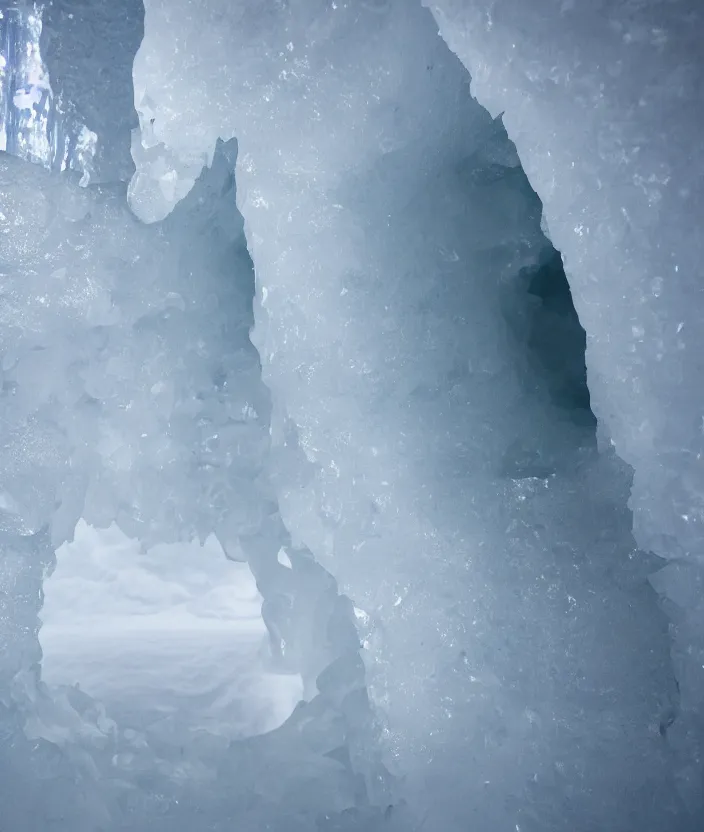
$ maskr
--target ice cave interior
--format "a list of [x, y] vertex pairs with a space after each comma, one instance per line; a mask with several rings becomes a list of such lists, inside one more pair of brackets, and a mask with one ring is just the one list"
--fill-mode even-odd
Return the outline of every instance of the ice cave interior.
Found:
[[0, 0], [0, 812], [0, 832], [700, 832], [704, 820], [704, 353], [702, 276], [704, 165], [700, 154], [704, 13], [697, 0], [46, 0]]

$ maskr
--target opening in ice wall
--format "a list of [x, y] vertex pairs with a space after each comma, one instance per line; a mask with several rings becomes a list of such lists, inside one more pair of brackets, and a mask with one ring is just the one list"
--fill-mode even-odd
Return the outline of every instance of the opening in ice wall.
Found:
[[80, 522], [73, 541], [58, 548], [56, 568], [44, 582], [44, 602], [41, 613], [42, 679], [48, 686], [78, 685], [84, 692], [100, 701], [121, 729], [140, 730], [148, 736], [172, 736], [182, 745], [197, 730], [234, 740], [268, 731], [284, 723], [301, 697], [300, 676], [273, 673], [266, 643], [266, 630], [261, 614], [261, 599], [248, 565], [227, 560], [215, 538], [209, 537], [202, 548], [198, 542], [156, 546], [146, 552], [114, 526], [106, 530], [94, 529]]

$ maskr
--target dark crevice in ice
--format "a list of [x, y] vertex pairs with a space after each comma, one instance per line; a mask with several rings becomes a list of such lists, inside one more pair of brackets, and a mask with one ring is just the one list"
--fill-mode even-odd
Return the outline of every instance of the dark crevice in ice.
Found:
[[545, 375], [551, 401], [557, 407], [569, 414], [575, 422], [595, 428], [596, 420], [591, 410], [585, 360], [586, 336], [575, 309], [560, 253], [550, 247], [545, 253], [543, 263], [526, 274], [528, 280], [527, 293], [540, 302], [533, 309], [527, 343], [527, 348], [536, 366], [536, 371]]
[[[512, 267], [501, 279], [501, 312], [515, 356], [514, 369], [528, 406], [541, 408], [543, 417], [516, 414], [520, 429], [504, 455], [502, 474], [515, 479], [542, 478], [571, 471], [579, 461], [596, 452], [596, 418], [591, 409], [585, 357], [586, 335], [576, 311], [561, 255], [541, 231], [542, 203], [530, 184], [500, 119], [495, 119], [491, 149], [473, 157], [474, 170], [468, 181], [474, 184], [479, 179], [510, 188], [515, 193], [516, 205], [523, 206], [523, 221], [527, 238], [533, 240], [529, 264]], [[494, 159], [503, 157], [511, 161], [511, 165], [498, 165]], [[552, 423], [552, 430], [546, 430], [547, 421]]]

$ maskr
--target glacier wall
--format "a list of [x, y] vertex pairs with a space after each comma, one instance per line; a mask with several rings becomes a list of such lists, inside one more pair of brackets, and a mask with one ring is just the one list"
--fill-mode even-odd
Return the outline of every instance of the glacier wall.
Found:
[[[443, 42], [429, 13], [410, 3], [237, 2], [197, 4], [153, 0], [146, 4], [146, 35], [135, 62], [135, 98], [142, 131], [132, 148], [137, 170], [130, 187], [131, 206], [144, 221], [159, 220], [187, 191], [218, 137], [238, 136], [238, 198], [257, 281], [253, 336], [272, 397], [272, 475], [285, 527], [336, 579], [355, 605], [369, 696], [381, 720], [383, 757], [423, 829], [555, 829], [696, 828], [697, 772], [674, 784], [669, 738], [677, 706], [665, 622], [644, 579], [655, 563], [634, 545], [628, 509], [629, 472], [607, 447], [597, 451], [593, 421], [558, 406], [544, 362], [527, 361], [532, 317], [544, 301], [528, 290], [532, 278], [555, 257], [541, 227], [542, 206], [528, 184], [504, 128], [469, 95], [469, 76]], [[593, 321], [579, 306], [591, 346]], [[532, 181], [549, 207], [554, 194]]]

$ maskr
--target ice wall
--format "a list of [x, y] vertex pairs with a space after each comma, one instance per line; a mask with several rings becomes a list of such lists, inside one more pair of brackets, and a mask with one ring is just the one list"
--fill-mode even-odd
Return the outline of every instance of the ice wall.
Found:
[[[145, 229], [128, 211], [120, 178], [133, 106], [112, 60], [117, 54], [123, 65], [140, 24], [117, 5], [58, 3], [44, 19], [54, 85], [66, 95], [66, 112], [92, 120], [98, 147], [96, 175], [81, 180], [111, 184], [81, 188], [75, 175], [55, 176], [6, 155], [0, 157], [3, 360], [2, 637], [0, 799], [3, 824], [27, 830], [184, 829], [205, 823], [212, 829], [230, 829], [233, 822], [252, 828], [289, 830], [372, 823], [366, 791], [386, 795], [385, 773], [369, 743], [376, 729], [366, 699], [351, 602], [339, 595], [336, 583], [303, 546], [291, 546], [268, 475], [270, 395], [261, 382], [259, 357], [251, 342], [253, 276], [235, 203], [233, 143], [209, 149], [209, 164], [190, 195], [165, 222]], [[79, 516], [100, 527], [113, 522], [144, 545], [216, 535], [230, 558], [248, 560], [264, 598], [262, 613], [268, 625], [276, 667], [302, 674], [307, 697], [286, 725], [269, 735], [231, 744], [176, 720], [172, 737], [158, 737], [115, 722], [100, 704], [76, 689], [49, 689], [41, 680], [37, 632], [43, 577], [54, 565], [54, 548], [70, 537]], [[88, 92], [93, 76], [107, 78], [114, 96]], [[37, 128], [43, 141], [56, 134], [50, 119], [44, 117]], [[39, 22], [26, 42], [42, 67], [37, 45]], [[74, 60], [77, 39], [88, 51], [88, 64]], [[317, 688], [318, 673], [332, 664], [332, 670]]]
[[[665, 597], [675, 643], [673, 654], [686, 718], [674, 725], [673, 739], [679, 744], [701, 743], [704, 706], [704, 611], [702, 607], [704, 536], [703, 472], [701, 279], [704, 250], [700, 228], [704, 203], [704, 167], [700, 153], [702, 125], [701, 93], [704, 68], [698, 43], [704, 26], [704, 11], [697, 1], [576, 3], [553, 0], [483, 2], [472, 0], [423, 0], [435, 16], [443, 36], [471, 73], [473, 94], [494, 114], [501, 113], [531, 182], [543, 201], [550, 237], [563, 255], [577, 309], [588, 334], [587, 364], [594, 411], [619, 455], [635, 469], [630, 504], [638, 546], [672, 561], [653, 578], [653, 584]], [[697, 801], [704, 790], [701, 767], [683, 771], [683, 785]], [[699, 759], [701, 752], [687, 750], [690, 765]]]
[[[642, 214], [624, 197], [628, 235], [606, 213], [612, 249], [571, 249], [559, 222], [595, 183], [576, 179], [567, 139], [556, 142], [569, 159], [550, 187], [535, 174], [528, 117], [515, 132], [532, 183], [546, 202], [548, 225], [502, 124], [469, 96], [469, 77], [417, 2], [150, 0], [134, 78], [141, 130], [133, 136], [132, 208], [150, 227], [129, 216], [120, 180], [132, 169], [126, 148], [134, 118], [126, 70], [142, 19], [133, 5], [61, 1], [45, 17], [46, 62], [71, 114], [95, 130], [102, 187], [86, 188], [6, 156], [0, 157], [2, 416], [0, 615], [0, 820], [15, 830], [150, 829], [391, 830], [698, 830], [694, 720], [680, 718], [665, 626], [644, 578], [655, 566], [631, 538], [630, 471], [607, 446], [598, 452], [583, 364], [584, 342], [546, 226], [564, 251], [590, 341], [590, 374], [603, 433], [636, 468], [635, 508], [647, 484], [662, 496], [661, 469], [643, 449], [685, 447], [677, 422], [659, 401], [675, 375], [663, 326], [661, 364], [673, 378], [644, 381], [655, 339], [610, 322], [621, 296], [589, 305], [573, 275], [614, 273], [640, 298], [634, 269], [649, 211], [662, 216], [670, 194]], [[307, 699], [275, 733], [230, 745], [185, 732], [160, 743], [116, 723], [99, 704], [75, 691], [49, 692], [39, 679], [38, 615], [43, 574], [80, 516], [100, 526], [113, 522], [144, 544], [216, 534], [231, 559], [248, 559], [264, 599], [263, 611], [277, 665], [302, 674]], [[698, 604], [688, 566], [654, 581], [686, 610]], [[473, 5], [434, 8], [450, 44], [468, 20]], [[559, 119], [546, 104], [540, 134], [581, 138], [578, 119]], [[532, 12], [516, 6], [503, 30], [496, 3], [487, 40], [515, 25], [530, 39]], [[256, 292], [234, 194], [232, 135], [239, 139], [238, 196], [256, 269]], [[690, 372], [689, 317], [677, 322], [678, 366]], [[686, 711], [699, 691], [691, 663], [678, 666]], [[595, 167], [596, 193], [628, 192], [618, 173], [602, 179]], [[627, 430], [636, 403], [654, 424], [633, 438]], [[636, 185], [657, 203], [658, 179], [640, 167]], [[672, 609], [684, 649], [697, 619]], [[626, 395], [613, 383], [614, 369], [643, 384]], [[523, 118], [536, 103], [522, 86], [513, 108]], [[629, 103], [620, 99], [606, 110], [612, 131]], [[574, 239], [588, 238], [594, 226], [581, 218]], [[561, 46], [542, 34], [540, 58]], [[668, 56], [667, 26], [654, 45]], [[637, 519], [640, 544], [656, 548]], [[674, 107], [683, 139], [689, 118]], [[671, 284], [653, 284], [664, 300]], [[672, 739], [680, 757], [673, 777]], [[600, 354], [606, 324], [612, 341]], [[659, 263], [655, 242], [646, 265]]]
[[[272, 477], [289, 534], [334, 575], [356, 606], [370, 697], [383, 722], [382, 751], [422, 829], [627, 829], [696, 828], [669, 776], [668, 732], [675, 704], [665, 624], [643, 579], [653, 564], [635, 550], [627, 504], [629, 473], [610, 452], [596, 452], [593, 420], [556, 402], [548, 367], [537, 368], [529, 347], [540, 293], [528, 288], [555, 255], [541, 231], [541, 204], [529, 187], [504, 128], [469, 96], [467, 73], [439, 37], [432, 17], [418, 5], [399, 2], [151, 2], [146, 3], [145, 38], [135, 61], [135, 93], [142, 131], [132, 150], [138, 169], [129, 189], [132, 208], [144, 220], [160, 219], [180, 199], [219, 137], [239, 137], [238, 198], [257, 275], [254, 340], [272, 398]], [[335, 674], [325, 673], [318, 682], [323, 690]]]

